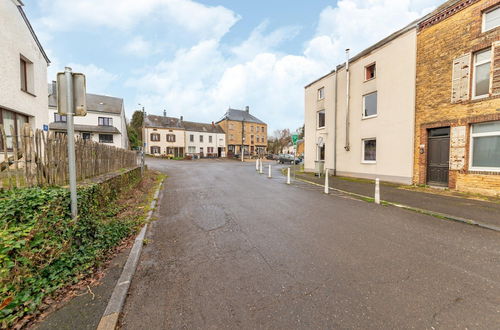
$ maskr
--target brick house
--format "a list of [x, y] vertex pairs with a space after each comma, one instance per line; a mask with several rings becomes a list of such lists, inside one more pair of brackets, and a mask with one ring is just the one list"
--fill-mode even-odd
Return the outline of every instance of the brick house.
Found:
[[235, 154], [241, 154], [242, 144], [246, 156], [247, 155], [254, 155], [266, 153], [267, 147], [267, 124], [250, 114], [248, 105], [245, 110], [229, 109], [224, 115], [222, 119], [215, 123], [215, 124], [219, 125], [226, 134], [227, 152], [227, 156], [231, 157]]
[[463, 191], [500, 196], [500, 0], [454, 0], [446, 2], [418, 25], [417, 44], [416, 103], [414, 178], [414, 183], [442, 186]]

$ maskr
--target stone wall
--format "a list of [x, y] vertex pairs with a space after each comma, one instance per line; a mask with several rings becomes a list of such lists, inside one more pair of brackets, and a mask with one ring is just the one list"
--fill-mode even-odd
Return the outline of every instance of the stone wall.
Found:
[[[478, 173], [469, 171], [470, 124], [488, 121], [500, 120], [500, 95], [494, 94], [496, 87], [492, 85], [492, 92], [488, 97], [477, 100], [471, 99], [472, 80], [467, 81], [467, 97], [457, 101], [452, 94], [453, 63], [456, 59], [468, 54], [490, 47], [500, 39], [500, 28], [482, 32], [482, 12], [498, 4], [500, 0], [465, 0], [455, 4], [451, 8], [420, 24], [417, 40], [416, 121], [415, 138], [414, 183], [426, 184], [427, 156], [427, 131], [431, 128], [450, 126], [450, 173], [449, 188], [491, 194], [498, 194], [500, 183], [500, 173], [490, 172]], [[492, 68], [499, 67], [500, 61], [493, 61], [496, 56], [492, 56]], [[473, 71], [468, 69], [469, 74], [467, 79], [472, 79]], [[473, 55], [470, 59], [472, 65]]]

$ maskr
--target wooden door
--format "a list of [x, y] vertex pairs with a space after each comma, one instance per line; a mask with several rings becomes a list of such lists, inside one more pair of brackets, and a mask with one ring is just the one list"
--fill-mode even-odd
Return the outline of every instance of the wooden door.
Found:
[[449, 162], [450, 140], [450, 127], [445, 127], [443, 128], [430, 129], [428, 132], [428, 150], [427, 173], [427, 184], [431, 185], [448, 186], [449, 176]]

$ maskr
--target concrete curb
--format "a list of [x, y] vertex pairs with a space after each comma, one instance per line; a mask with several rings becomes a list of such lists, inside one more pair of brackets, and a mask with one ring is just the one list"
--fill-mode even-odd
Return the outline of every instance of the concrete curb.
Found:
[[[495, 231], [500, 232], [500, 227], [493, 225], [473, 220], [450, 215], [433, 211], [418, 208], [383, 200], [381, 200], [381, 204], [388, 205], [404, 209], [423, 214], [429, 215], [437, 218], [454, 221], [476, 226], [487, 229]], [[373, 199], [373, 197], [363, 195], [350, 192], [335, 188], [329, 187], [329, 189], [352, 196], [363, 199]], [[298, 178], [295, 180], [318, 186], [323, 187], [325, 186], [314, 182], [303, 179]]]
[[[146, 223], [136, 238], [120, 277], [116, 284], [110, 299], [98, 325], [97, 330], [113, 330], [116, 328], [121, 311], [122, 311], [127, 294], [140, 257], [148, 224]], [[157, 204], [158, 197], [164, 182], [163, 180], [155, 193], [154, 198], [150, 205], [150, 209], [147, 215], [146, 221], [150, 220]]]

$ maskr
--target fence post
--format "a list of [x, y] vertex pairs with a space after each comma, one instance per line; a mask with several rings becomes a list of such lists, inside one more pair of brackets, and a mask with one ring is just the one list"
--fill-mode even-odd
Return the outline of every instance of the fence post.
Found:
[[376, 178], [375, 183], [375, 202], [376, 204], [380, 204], [380, 182], [379, 178]]
[[259, 169], [259, 160], [261, 159], [256, 159], [256, 171], [260, 170]]
[[272, 178], [272, 171], [271, 164], [269, 164], [268, 173], [268, 178]]
[[263, 174], [263, 165], [262, 160], [260, 160], [260, 164], [259, 171], [260, 174]]
[[287, 170], [287, 183], [289, 186], [291, 182], [290, 181], [290, 167], [288, 167]]

